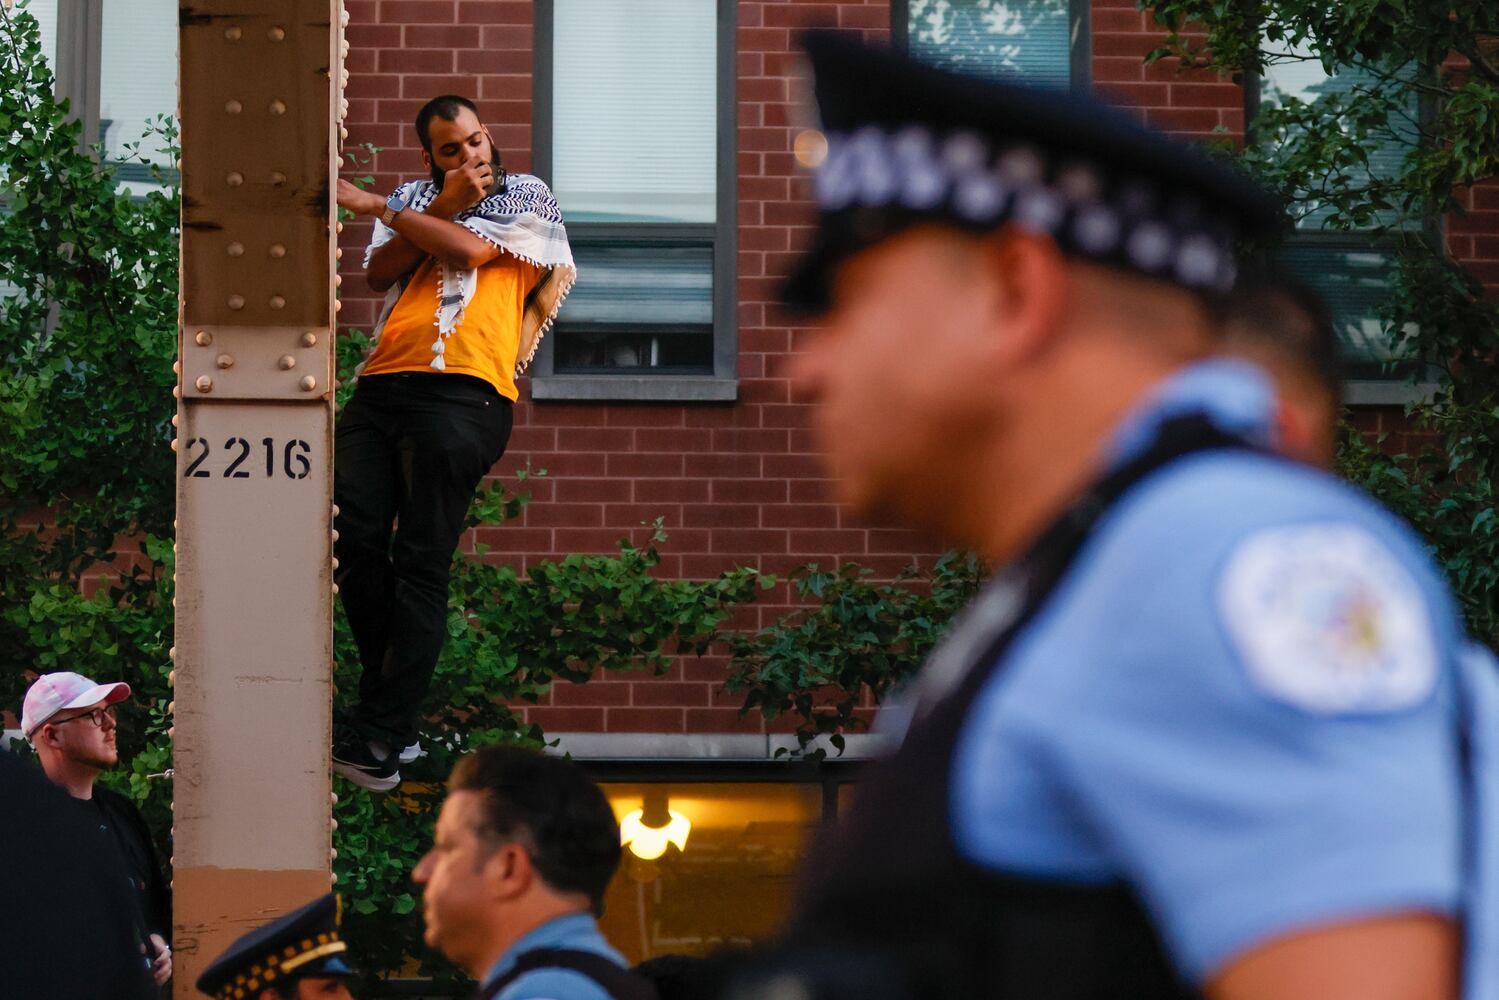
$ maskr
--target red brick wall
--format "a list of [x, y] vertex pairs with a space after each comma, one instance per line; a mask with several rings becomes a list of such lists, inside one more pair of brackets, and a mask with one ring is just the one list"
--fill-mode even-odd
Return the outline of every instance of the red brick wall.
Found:
[[[642, 538], [641, 522], [664, 516], [671, 537], [662, 550], [665, 575], [704, 577], [741, 562], [779, 573], [802, 563], [855, 560], [890, 575], [931, 549], [909, 534], [857, 523], [831, 505], [807, 430], [807, 409], [791, 399], [782, 366], [805, 331], [789, 326], [773, 305], [774, 286], [806, 233], [805, 185], [791, 159], [792, 41], [798, 26], [837, 25], [882, 38], [889, 29], [889, 1], [745, 2], [738, 3], [737, 48], [739, 401], [735, 405], [535, 404], [521, 400], [512, 446], [496, 473], [507, 476], [528, 464], [549, 474], [527, 482], [533, 500], [520, 522], [478, 532], [495, 555], [519, 565], [573, 551], [610, 551], [622, 534]], [[423, 171], [410, 120], [425, 98], [448, 91], [473, 95], [512, 169], [530, 169], [532, 5], [522, 0], [349, 0], [350, 140], [383, 146], [372, 168], [380, 191]], [[1147, 67], [1141, 59], [1162, 37], [1130, 0], [1093, 0], [1092, 73], [1098, 93], [1134, 108], [1156, 127], [1204, 138], [1220, 126], [1243, 137], [1241, 89], [1208, 73], [1181, 74], [1169, 61]], [[676, 732], [762, 731], [758, 719], [739, 720], [736, 702], [718, 692], [724, 665], [710, 659], [681, 662], [660, 680], [601, 678], [587, 685], [562, 685], [528, 715], [551, 731]], [[1483, 277], [1499, 288], [1499, 187], [1487, 186], [1467, 196], [1475, 212], [1452, 226], [1453, 252], [1477, 262]], [[377, 304], [356, 275], [369, 227], [359, 223], [343, 234], [348, 273], [344, 323], [369, 330]], [[785, 591], [772, 591], [748, 620], [770, 620], [788, 601]]]

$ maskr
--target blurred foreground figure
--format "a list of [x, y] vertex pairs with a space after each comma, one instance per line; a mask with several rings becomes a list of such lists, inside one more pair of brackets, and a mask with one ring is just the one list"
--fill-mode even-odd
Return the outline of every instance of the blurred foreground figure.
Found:
[[346, 983], [355, 973], [345, 960], [348, 948], [338, 933], [341, 915], [338, 897], [330, 893], [239, 937], [203, 971], [196, 984], [198, 991], [221, 1000], [353, 1000]]
[[1218, 304], [1217, 328], [1223, 355], [1251, 361], [1271, 377], [1278, 400], [1277, 449], [1289, 457], [1319, 467], [1330, 467], [1334, 458], [1337, 422], [1343, 404], [1337, 339], [1327, 307], [1314, 292], [1295, 282], [1279, 276], [1259, 275], [1240, 281], [1235, 289]]
[[412, 879], [422, 886], [426, 943], [442, 952], [481, 984], [475, 1000], [654, 1000], [656, 995], [649, 983], [628, 969], [622, 956], [605, 940], [595, 921], [621, 857], [620, 832], [604, 792], [573, 762], [517, 747], [495, 745], [471, 753], [455, 766], [435, 828], [433, 846], [415, 868]]
[[[826, 147], [813, 183], [821, 217], [813, 245], [786, 287], [788, 303], [823, 316], [791, 368], [794, 388], [817, 404], [814, 423], [841, 501], [862, 516], [899, 522], [980, 552], [999, 570], [913, 684], [901, 748], [869, 771], [835, 830], [813, 851], [796, 911], [779, 947], [737, 980], [737, 996], [1358, 1000], [1456, 997], [1468, 920], [1470, 995], [1493, 935], [1470, 936], [1491, 917], [1490, 837], [1479, 828], [1496, 773], [1485, 756], [1464, 753], [1464, 739], [1499, 727], [1490, 699], [1469, 693], [1457, 662], [1466, 645], [1452, 601], [1420, 542], [1390, 514], [1344, 484], [1274, 453], [1277, 397], [1261, 369], [1222, 357], [1207, 303], [1234, 288], [1234, 244], [1281, 226], [1280, 206], [1230, 167], [1085, 99], [956, 77], [830, 34], [808, 40]], [[817, 136], [798, 142], [818, 160]]]
[[4, 803], [4, 821], [0, 823], [0, 886], [8, 903], [0, 908], [0, 952], [5, 958], [0, 995], [19, 998], [86, 998], [90, 1000], [148, 1000], [155, 996], [149, 965], [141, 946], [135, 906], [125, 874], [105, 839], [79, 814], [74, 801], [48, 781], [41, 772], [7, 752], [0, 752], [0, 803]]

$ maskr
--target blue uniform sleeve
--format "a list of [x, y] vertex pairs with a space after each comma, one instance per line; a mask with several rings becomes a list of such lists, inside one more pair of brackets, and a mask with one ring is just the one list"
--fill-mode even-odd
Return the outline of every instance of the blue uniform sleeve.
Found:
[[[986, 687], [965, 725], [955, 776], [954, 823], [960, 848], [981, 864], [1062, 878], [1124, 878], [1138, 891], [1180, 970], [1199, 984], [1255, 945], [1310, 927], [1401, 911], [1455, 912], [1461, 891], [1462, 802], [1451, 669], [1457, 633], [1438, 585], [1426, 575], [1414, 547], [1365, 525], [1318, 524], [1257, 538], [1173, 515], [1133, 521], [1074, 578], [1015, 644], [1011, 670]], [[1042, 844], [1015, 831], [1048, 810], [1040, 828], [1055, 827]], [[1015, 805], [1027, 785], [1046, 788], [1046, 797]]]
[[574, 970], [558, 968], [542, 968], [530, 971], [520, 976], [500, 993], [495, 1000], [612, 1000], [610, 995], [591, 979]]

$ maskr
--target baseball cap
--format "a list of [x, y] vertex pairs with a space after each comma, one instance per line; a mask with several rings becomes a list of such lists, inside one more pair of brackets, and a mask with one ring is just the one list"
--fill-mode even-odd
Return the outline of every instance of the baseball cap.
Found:
[[130, 696], [131, 688], [123, 682], [99, 684], [88, 678], [74, 672], [55, 672], [40, 676], [30, 687], [25, 695], [21, 722], [24, 735], [29, 739], [40, 726], [60, 711], [95, 704], [101, 701], [116, 703]]

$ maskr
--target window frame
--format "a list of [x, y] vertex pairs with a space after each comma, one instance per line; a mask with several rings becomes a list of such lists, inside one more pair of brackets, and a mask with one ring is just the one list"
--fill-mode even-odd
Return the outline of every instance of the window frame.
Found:
[[[1343, 403], [1348, 406], [1398, 406], [1430, 400], [1438, 386], [1428, 375], [1411, 381], [1407, 375], [1396, 374], [1383, 378], [1357, 378], [1344, 380], [1342, 384]], [[1295, 230], [1286, 239], [1286, 245], [1390, 254], [1398, 248], [1399, 236], [1368, 230]], [[1257, 69], [1246, 69], [1241, 77], [1244, 120], [1244, 143], [1248, 146], [1251, 127], [1261, 107], [1262, 74]], [[1438, 213], [1424, 218], [1421, 227], [1407, 231], [1407, 237], [1421, 240], [1447, 254], [1445, 218]], [[1423, 94], [1418, 98], [1417, 113], [1421, 126], [1430, 125], [1435, 119], [1436, 108], [1429, 95]]]
[[[531, 368], [531, 399], [538, 401], [613, 401], [732, 402], [738, 398], [737, 291], [737, 205], [736, 0], [717, 0], [717, 95], [716, 221], [712, 223], [567, 223], [570, 239], [575, 243], [625, 239], [643, 244], [690, 245], [711, 241], [713, 252], [713, 369], [711, 373], [559, 373], [555, 371], [556, 330], [542, 340]], [[551, 185], [553, 148], [555, 0], [534, 0], [532, 167], [537, 176]]]
[[[1091, 0], [1067, 0], [1070, 38], [1069, 45], [1069, 93], [1087, 93], [1092, 87], [1092, 64]], [[910, 0], [891, 0], [890, 13], [890, 38], [892, 47], [901, 52], [909, 52], [909, 34]]]

